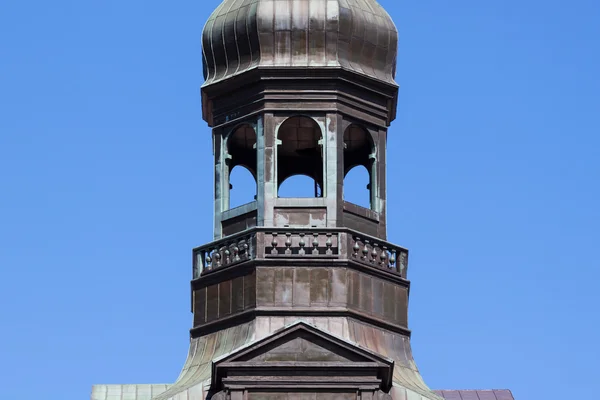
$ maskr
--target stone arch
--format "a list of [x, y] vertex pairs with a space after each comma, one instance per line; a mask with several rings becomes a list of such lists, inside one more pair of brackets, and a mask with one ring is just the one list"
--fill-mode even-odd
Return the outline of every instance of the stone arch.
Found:
[[370, 189], [371, 179], [369, 171], [362, 165], [356, 165], [349, 170], [344, 178], [343, 193], [343, 199], [349, 202], [364, 208], [371, 208], [371, 196]]
[[[233, 128], [225, 138], [227, 152], [226, 156], [227, 174], [229, 184], [228, 191], [228, 202], [229, 208], [235, 207], [254, 201], [256, 196], [257, 178], [257, 168], [256, 131], [249, 123], [243, 123]], [[253, 197], [248, 197], [250, 186], [255, 188]]]
[[[366, 208], [374, 209], [375, 181], [375, 161], [376, 147], [372, 137], [368, 130], [362, 126], [357, 124], [351, 124], [344, 130], [344, 154], [343, 158], [344, 174], [343, 193], [344, 199]], [[362, 170], [368, 172], [366, 177], [359, 175]]]
[[298, 175], [303, 175], [311, 178], [314, 193], [314, 197], [323, 197], [323, 191], [319, 189], [323, 187], [323, 154], [322, 143], [323, 133], [317, 122], [313, 118], [302, 115], [298, 115], [287, 118], [280, 126], [277, 131], [277, 172], [278, 194], [281, 184], [289, 178]]
[[256, 178], [248, 168], [242, 165], [237, 165], [231, 169], [229, 176], [229, 207], [234, 208], [252, 202], [256, 200], [256, 194], [257, 185]]
[[230, 167], [230, 172], [236, 165], [241, 165], [248, 169], [256, 179], [257, 169], [256, 142], [257, 138], [255, 129], [249, 123], [243, 123], [233, 128], [225, 138], [226, 143], [228, 164]]

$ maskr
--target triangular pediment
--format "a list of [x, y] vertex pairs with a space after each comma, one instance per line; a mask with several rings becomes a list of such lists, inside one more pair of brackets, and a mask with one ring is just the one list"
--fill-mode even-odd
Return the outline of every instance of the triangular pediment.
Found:
[[353, 343], [334, 336], [324, 331], [303, 322], [298, 322], [276, 332], [267, 338], [248, 344], [223, 357], [213, 360], [213, 376], [212, 387], [216, 390], [222, 386], [221, 380], [239, 371], [248, 376], [254, 375], [263, 377], [284, 375], [291, 378], [294, 374], [306, 376], [313, 375], [317, 376], [325, 371], [327, 375], [337, 373], [346, 376], [346, 371], [367, 371], [384, 386], [391, 386], [391, 378], [393, 371], [393, 361]]
[[336, 362], [361, 361], [370, 361], [364, 358], [337, 346], [333, 346], [328, 342], [300, 330], [295, 332], [279, 341], [277, 341], [238, 358], [236, 361], [241, 361], [286, 362], [290, 361], [301, 362]]

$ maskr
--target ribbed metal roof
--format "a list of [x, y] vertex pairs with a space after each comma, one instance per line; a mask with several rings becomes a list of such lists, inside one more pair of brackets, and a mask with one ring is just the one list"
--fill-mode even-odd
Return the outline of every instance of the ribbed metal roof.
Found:
[[[284, 322], [290, 317], [258, 317], [256, 320], [222, 330], [191, 340], [188, 358], [176, 383], [167, 387], [160, 384], [161, 392], [155, 389], [151, 398], [146, 395], [148, 385], [98, 385], [93, 388], [91, 400], [201, 400], [206, 398], [211, 379], [213, 361], [242, 347], [267, 337], [289, 325]], [[316, 327], [327, 333], [372, 351], [386, 358], [394, 360], [393, 386], [390, 393], [393, 399], [426, 400], [443, 400], [443, 398], [430, 390], [424, 382], [413, 359], [409, 338], [399, 334], [385, 333], [381, 330], [349, 318], [339, 317], [307, 317], [298, 319]]]
[[434, 392], [440, 396], [447, 400], [515, 400], [510, 390], [503, 389], [501, 390], [435, 390]]
[[205, 86], [215, 83], [257, 67], [324, 68], [342, 68], [383, 81], [394, 84], [397, 50], [397, 30], [389, 15], [375, 0], [224, 0], [211, 15], [204, 28], [203, 35], [203, 53]]

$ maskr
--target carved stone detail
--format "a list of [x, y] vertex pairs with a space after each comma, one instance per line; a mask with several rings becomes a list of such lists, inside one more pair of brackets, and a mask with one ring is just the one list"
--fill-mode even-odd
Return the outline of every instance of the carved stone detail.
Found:
[[254, 258], [254, 243], [256, 238], [254, 233], [243, 235], [239, 235], [223, 239], [194, 250], [194, 264], [193, 273], [194, 279], [199, 278], [202, 273], [229, 266], [249, 260]]
[[[320, 398], [328, 399], [327, 392], [348, 393], [343, 398], [356, 398], [356, 394], [369, 394], [368, 398], [373, 398], [373, 393], [379, 391], [389, 391], [392, 385], [394, 363], [380, 355], [363, 349], [333, 336], [313, 326], [301, 322], [292, 325], [261, 340], [257, 341], [214, 362], [212, 369], [215, 373], [211, 377], [211, 390], [243, 390], [249, 393], [258, 393], [268, 391], [281, 394], [281, 398], [287, 398], [286, 393], [295, 393], [299, 390], [306, 392], [314, 391], [315, 387], [323, 383], [322, 378], [325, 375], [329, 377], [326, 390], [316, 390], [326, 395]], [[378, 398], [390, 400], [383, 396]]]
[[[352, 260], [373, 268], [382, 269], [406, 278], [408, 262], [408, 250], [376, 238], [342, 228], [321, 229], [317, 228], [307, 229], [291, 228], [287, 230], [277, 231], [257, 227], [247, 233], [228, 237], [198, 248], [194, 249], [194, 279], [199, 278], [202, 274], [222, 268], [252, 260], [273, 258], [284, 259], [331, 259]], [[348, 240], [346, 246], [340, 246], [341, 240]]]

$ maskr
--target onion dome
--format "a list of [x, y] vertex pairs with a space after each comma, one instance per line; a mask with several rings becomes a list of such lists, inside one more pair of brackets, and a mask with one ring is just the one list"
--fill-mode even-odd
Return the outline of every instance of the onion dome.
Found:
[[397, 50], [397, 30], [389, 15], [375, 0], [224, 0], [211, 15], [204, 28], [202, 37], [205, 86], [213, 84], [256, 68], [288, 68], [343, 69], [394, 85]]

